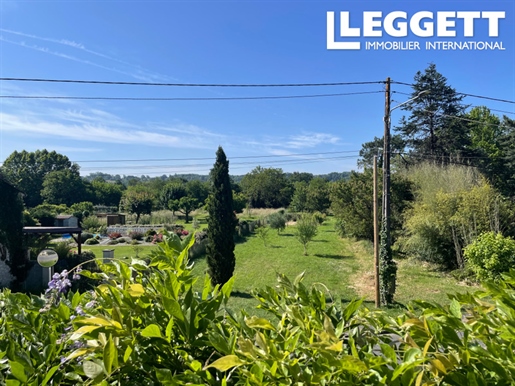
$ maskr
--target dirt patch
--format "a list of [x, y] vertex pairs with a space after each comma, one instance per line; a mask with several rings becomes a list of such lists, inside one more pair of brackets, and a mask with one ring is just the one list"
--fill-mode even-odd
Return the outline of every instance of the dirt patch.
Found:
[[367, 299], [374, 299], [375, 293], [375, 280], [373, 271], [367, 271], [363, 272], [358, 272], [354, 277], [353, 283], [349, 286], [355, 290], [359, 297], [363, 297]]

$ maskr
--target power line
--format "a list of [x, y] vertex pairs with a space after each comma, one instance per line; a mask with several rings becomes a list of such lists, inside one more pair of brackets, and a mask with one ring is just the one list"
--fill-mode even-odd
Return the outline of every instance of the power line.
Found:
[[309, 83], [262, 84], [214, 84], [192, 83], [163, 83], [141, 82], [131, 82], [109, 81], [85, 80], [57, 79], [27, 78], [22, 78], [0, 77], [0, 81], [13, 81], [36, 82], [61, 83], [95, 84], [112, 85], [148, 86], [186, 87], [309, 87], [332, 86], [358, 85], [371, 84], [380, 84], [385, 82], [383, 81], [348, 82]]
[[[487, 106], [474, 105], [470, 105], [468, 106], [473, 108], [476, 107], [484, 107], [489, 108], [487, 109], [491, 111], [498, 112], [508, 114], [515, 114], [515, 112], [511, 111], [502, 110], [496, 109], [491, 108]], [[396, 91], [391, 92], [394, 93], [395, 93], [408, 96], [411, 96], [412, 94]], [[399, 101], [391, 100], [393, 101], [391, 102], [401, 102]]]
[[165, 97], [161, 98], [153, 97], [97, 97], [75, 96], [27, 96], [5, 95], [0, 95], [0, 98], [5, 99], [48, 99], [71, 100], [107, 100], [130, 101], [205, 101], [228, 100], [259, 100], [282, 99], [318, 98], [319, 97], [331, 97], [368, 94], [381, 93], [384, 91], [369, 91], [365, 92], [356, 92], [346, 93], [324, 94], [299, 95], [279, 96], [267, 96], [245, 97]]
[[[173, 168], [169, 168], [165, 171], [156, 171], [143, 173], [139, 172], [131, 172], [135, 174], [150, 175], [160, 175], [173, 173], [178, 174], [179, 171], [181, 174], [198, 172], [202, 172], [206, 171], [206, 167], [192, 166], [185, 165], [181, 166], [174, 166]], [[300, 160], [287, 164], [290, 165], [294, 164], [296, 165], [309, 163], [316, 162], [321, 162], [329, 160], [338, 160], [358, 158], [360, 156], [354, 155], [356, 156], [338, 157], [327, 159], [318, 159]], [[236, 164], [236, 166], [231, 166], [230, 168], [231, 170], [238, 169], [247, 169], [249, 165], [244, 165]], [[209, 168], [213, 165], [209, 164]], [[280, 166], [279, 164], [274, 166]], [[124, 176], [128, 176], [125, 173]], [[80, 169], [83, 171], [85, 169]], [[190, 168], [193, 167], [193, 169]]]
[[446, 117], [464, 121], [473, 123], [477, 123], [482, 125], [496, 127], [500, 128], [504, 128], [508, 127], [508, 126], [501, 124], [497, 124], [476, 120], [466, 118], [447, 114], [440, 113], [436, 113], [426, 109], [421, 109], [421, 110], [432, 114], [436, 116]]
[[[189, 161], [210, 160], [214, 160], [214, 157], [204, 157], [202, 158], [178, 158], [156, 159], [129, 159], [107, 160], [94, 160], [72, 161], [70, 162], [79, 163], [87, 163], [106, 162], [104, 163], [113, 162], [157, 162], [180, 161]], [[351, 150], [349, 151], [327, 152], [305, 153], [274, 155], [248, 156], [242, 156], [230, 157], [230, 160], [237, 159], [266, 158], [296, 157], [301, 156], [324, 155], [334, 154], [357, 153], [360, 151], [358, 150]]]
[[[456, 92], [457, 94], [466, 96], [471, 97], [489, 100], [506, 103], [515, 104], [515, 101], [497, 98], [486, 96], [474, 94], [465, 93], [461, 92]], [[402, 82], [392, 81], [392, 83], [408, 86], [412, 87], [416, 85]]]
[[[262, 165], [288, 165], [307, 162], [318, 162], [330, 160], [336, 160], [352, 158], [356, 158], [360, 155], [351, 155], [347, 156], [330, 157], [318, 158], [307, 158], [288, 160], [273, 160], [261, 162], [252, 161], [231, 163], [231, 167], [237, 166], [246, 167], [249, 165], [253, 165], [257, 164]], [[113, 166], [86, 167], [80, 169], [83, 170], [118, 169], [145, 169], [168, 168], [172, 168], [176, 169], [192, 167], [212, 167], [212, 163], [202, 163], [200, 164], [158, 165], [135, 165]]]

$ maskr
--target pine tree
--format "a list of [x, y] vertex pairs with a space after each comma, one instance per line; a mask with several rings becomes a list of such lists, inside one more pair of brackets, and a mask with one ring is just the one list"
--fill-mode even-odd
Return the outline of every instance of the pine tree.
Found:
[[208, 232], [209, 242], [207, 248], [207, 261], [209, 269], [209, 274], [213, 285], [222, 285], [228, 281], [232, 276], [235, 268], [235, 259], [234, 250], [235, 246], [233, 237], [237, 220], [233, 210], [233, 202], [231, 184], [229, 174], [229, 163], [222, 148], [219, 146], [216, 156], [216, 161], [210, 174], [211, 184], [211, 192], [207, 205], [209, 214], [208, 223]]
[[[411, 96], [415, 99], [401, 108], [412, 112], [407, 119], [403, 117], [399, 126], [394, 129], [400, 133], [407, 146], [411, 149], [414, 156], [430, 157], [436, 160], [444, 160], [455, 159], [468, 153], [470, 141], [467, 128], [463, 121], [453, 118], [464, 113], [466, 106], [461, 103], [464, 96], [458, 94], [455, 89], [447, 84], [447, 79], [436, 70], [435, 64], [430, 64], [424, 73], [418, 72], [414, 78], [413, 92]], [[428, 92], [421, 95], [423, 91]]]

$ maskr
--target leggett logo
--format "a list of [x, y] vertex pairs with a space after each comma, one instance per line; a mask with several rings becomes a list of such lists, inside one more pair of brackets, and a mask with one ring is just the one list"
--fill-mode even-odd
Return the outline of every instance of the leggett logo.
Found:
[[[419, 38], [456, 38], [457, 33], [456, 20], [462, 20], [462, 36], [468, 38], [475, 38], [475, 23], [488, 23], [488, 37], [493, 38], [499, 38], [499, 23], [506, 16], [504, 11], [443, 11], [435, 12], [423, 11], [417, 12], [409, 17], [407, 13], [402, 11], [390, 12], [383, 16], [383, 12], [379, 11], [362, 12], [362, 28], [350, 26], [350, 14], [347, 10], [340, 12], [340, 38], [347, 39], [343, 41], [335, 41], [335, 13], [330, 11], [327, 15], [327, 50], [361, 50], [361, 41], [348, 41], [348, 38], [363, 38], [383, 37], [384, 34], [395, 38], [403, 38], [408, 36], [408, 31]], [[474, 41], [470, 40], [462, 41], [453, 40], [437, 41], [431, 40], [422, 45], [427, 50], [505, 50], [501, 41]], [[411, 41], [399, 40], [397, 41], [365, 41], [365, 50], [421, 50], [421, 41]]]

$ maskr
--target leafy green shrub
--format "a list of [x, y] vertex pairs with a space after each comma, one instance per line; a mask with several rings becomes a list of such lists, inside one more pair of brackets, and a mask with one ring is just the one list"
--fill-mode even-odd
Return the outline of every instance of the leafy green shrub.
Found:
[[475, 273], [477, 279], [481, 281], [488, 279], [499, 279], [502, 273], [506, 272], [511, 268], [515, 266], [515, 240], [505, 237], [501, 233], [487, 232], [482, 234], [472, 243], [467, 246], [464, 250], [464, 256], [470, 269]]
[[136, 231], [132, 231], [129, 233], [129, 237], [133, 240], [142, 240], [144, 235], [143, 234], [143, 233]]
[[325, 214], [318, 211], [316, 212], [314, 212], [313, 215], [314, 220], [316, 220], [318, 224], [322, 225], [326, 218], [326, 216]]
[[85, 241], [94, 237], [95, 236], [91, 233], [87, 232], [82, 232], [81, 235], [81, 243], [85, 243]]
[[107, 233], [107, 226], [105, 225], [103, 225], [97, 228], [97, 233], [101, 235], [106, 235]]
[[95, 245], [99, 244], [99, 241], [95, 238], [91, 238], [87, 239], [84, 243], [86, 245]]
[[70, 243], [67, 241], [62, 241], [52, 246], [52, 248], [58, 255], [59, 259], [62, 259], [67, 258], [70, 253], [71, 249], [72, 249]]
[[303, 273], [293, 280], [278, 274], [278, 286], [252, 291], [264, 315], [260, 317], [225, 311], [234, 278], [221, 287], [212, 288], [208, 275], [199, 287], [187, 259], [189, 244], [184, 248], [178, 235], [165, 234], [163, 243], [145, 260], [137, 258], [114, 259], [108, 264], [85, 263], [95, 256], [86, 250], [76, 259], [93, 271], [81, 271], [79, 276], [100, 282], [89, 291], [67, 292], [79, 268], [72, 268], [54, 277], [51, 287], [45, 296], [30, 296], [5, 290], [0, 293], [0, 384], [13, 385], [94, 385], [392, 385], [507, 385], [515, 383], [515, 354], [511, 348], [515, 340], [513, 304], [515, 300], [515, 271], [511, 271], [497, 282], [484, 282], [484, 289], [474, 294], [459, 294], [452, 297], [450, 305], [444, 307], [426, 302], [417, 302], [402, 315], [394, 319], [381, 310], [371, 311], [361, 306], [362, 300], [345, 301], [333, 300], [320, 284], [308, 287], [303, 284]]
[[157, 234], [156, 230], [152, 229], [148, 229], [145, 233], [144, 235], [145, 237], [149, 236], [153, 236], [153, 235]]
[[269, 237], [269, 233], [268, 235], [270, 229], [268, 226], [264, 225], [260, 226], [256, 229], [256, 235], [262, 240], [265, 247], [267, 246], [267, 241]]
[[305, 214], [297, 221], [295, 231], [295, 236], [304, 247], [304, 255], [308, 255], [308, 245], [317, 234], [318, 232], [318, 223], [314, 216]]
[[277, 230], [278, 235], [282, 230], [284, 230], [286, 226], [286, 219], [283, 213], [277, 212], [268, 216], [267, 219], [270, 226], [270, 228]]
[[335, 231], [338, 235], [338, 236], [343, 238], [344, 236], [345, 238], [348, 233], [345, 229], [345, 222], [343, 219], [337, 218], [334, 225]]
[[116, 239], [118, 242], [119, 243], [125, 243], [130, 242], [130, 239], [125, 237], [120, 237]]
[[119, 243], [118, 240], [114, 239], [112, 239], [108, 241], [107, 244], [108, 245], [115, 245]]
[[92, 230], [90, 231], [95, 231], [102, 226], [102, 224], [98, 218], [94, 215], [89, 215], [91, 216], [84, 217], [81, 222], [81, 225], [83, 229]]

